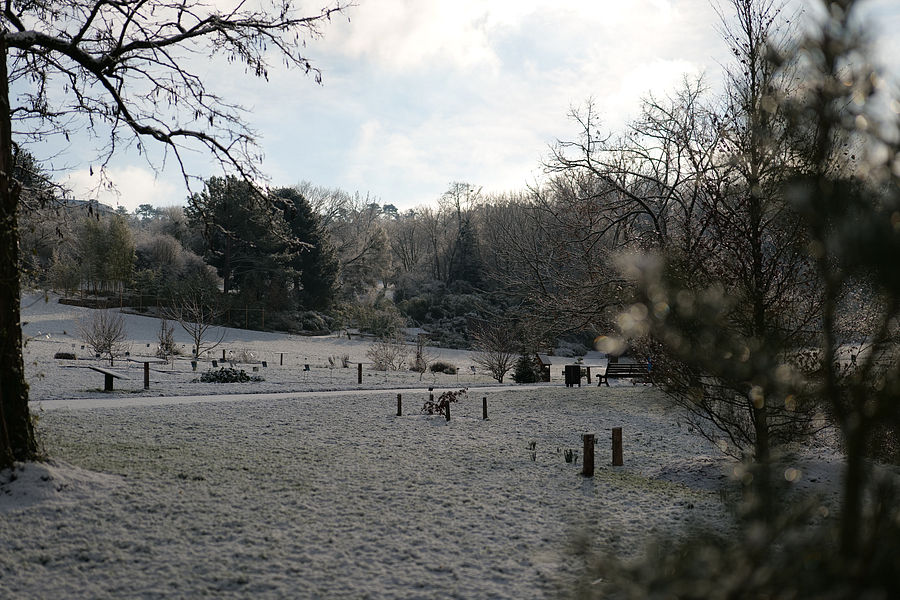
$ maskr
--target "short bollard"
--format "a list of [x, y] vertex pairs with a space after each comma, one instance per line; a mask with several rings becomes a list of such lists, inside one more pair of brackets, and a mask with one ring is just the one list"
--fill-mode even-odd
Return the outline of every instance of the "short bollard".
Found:
[[149, 389], [150, 378], [149, 375], [149, 362], [144, 362], [144, 389], [147, 390]]
[[582, 475], [586, 477], [593, 477], [594, 473], [594, 442], [595, 438], [594, 434], [583, 434], [583, 468]]
[[362, 363], [358, 363], [358, 384], [362, 384]]
[[622, 427], [612, 428], [612, 462], [613, 466], [623, 466], [622, 430]]
[[397, 417], [402, 416], [402, 395], [398, 393], [397, 396]]
[[446, 408], [445, 412], [447, 421], [450, 421], [451, 417], [450, 412], [450, 403], [449, 400], [446, 404]]
[[283, 366], [283, 358], [284, 354], [282, 353], [280, 353], [280, 366]]
[[483, 397], [483, 420], [488, 420], [487, 397]]

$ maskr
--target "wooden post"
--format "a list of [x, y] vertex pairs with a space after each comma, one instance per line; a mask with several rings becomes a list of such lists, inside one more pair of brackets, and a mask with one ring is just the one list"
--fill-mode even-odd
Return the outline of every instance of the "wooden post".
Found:
[[363, 367], [362, 362], [358, 363], [358, 384], [362, 384], [362, 371]]
[[622, 427], [612, 428], [612, 462], [613, 466], [623, 466], [622, 430]]
[[226, 352], [224, 348], [223, 347], [222, 354], [222, 361], [224, 362], [226, 359]]
[[446, 412], [445, 410], [446, 416], [446, 420], [449, 422], [451, 418], [450, 411], [450, 402], [448, 401], [446, 405]]
[[487, 420], [488, 419], [487, 398], [483, 396], [483, 420]]
[[594, 473], [594, 442], [595, 438], [594, 434], [583, 434], [583, 468], [582, 475], [586, 477], [593, 477]]
[[402, 416], [402, 396], [399, 392], [397, 395], [397, 417]]
[[147, 390], [149, 389], [150, 376], [149, 375], [149, 362], [144, 362], [143, 367], [144, 367], [143, 371], [144, 377], [144, 389]]
[[283, 353], [280, 353], [280, 366], [283, 366]]
[[113, 391], [113, 376], [109, 374], [104, 374], [104, 391]]

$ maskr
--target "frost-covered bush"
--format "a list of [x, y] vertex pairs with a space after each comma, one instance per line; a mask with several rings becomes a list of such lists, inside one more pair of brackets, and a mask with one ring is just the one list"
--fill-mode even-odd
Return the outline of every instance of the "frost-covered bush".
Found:
[[300, 330], [312, 332], [325, 332], [331, 330], [333, 320], [329, 318], [324, 314], [313, 311], [304, 311], [299, 314], [297, 319]]
[[243, 363], [254, 363], [259, 362], [258, 356], [256, 352], [248, 349], [239, 349], [231, 358], [234, 362]]
[[397, 337], [389, 337], [378, 340], [371, 346], [367, 352], [367, 356], [372, 363], [374, 370], [383, 371], [397, 371], [403, 368], [406, 363], [409, 351], [401, 338]]
[[362, 333], [368, 333], [378, 337], [385, 338], [395, 336], [400, 329], [406, 326], [406, 319], [388, 299], [380, 299], [373, 304], [355, 305], [348, 310], [348, 320], [357, 326]]
[[174, 325], [171, 325], [167, 319], [163, 317], [160, 321], [160, 329], [158, 333], [158, 344], [156, 356], [167, 360], [169, 356], [180, 354], [180, 349], [177, 345], [174, 338]]
[[345, 354], [341, 355], [334, 355], [327, 357], [328, 365], [329, 368], [349, 368], [350, 360], [349, 354]]
[[204, 383], [234, 383], [257, 382], [263, 381], [262, 376], [254, 376], [248, 375], [245, 371], [232, 368], [226, 368], [222, 367], [217, 371], [209, 371], [201, 375], [200, 381]]
[[446, 362], [438, 360], [434, 362], [430, 365], [429, 370], [433, 373], [442, 373], [450, 375], [455, 375], [458, 370], [456, 366]]

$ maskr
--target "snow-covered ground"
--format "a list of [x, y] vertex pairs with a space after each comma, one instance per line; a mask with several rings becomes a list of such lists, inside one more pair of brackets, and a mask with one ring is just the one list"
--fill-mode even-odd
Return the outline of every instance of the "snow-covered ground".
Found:
[[[661, 393], [651, 387], [491, 386], [487, 375], [470, 373], [471, 355], [460, 351], [433, 351], [461, 368], [458, 377], [364, 371], [364, 384], [357, 385], [356, 369], [327, 369], [327, 356], [350, 354], [351, 361], [364, 361], [368, 342], [335, 337], [313, 338], [228, 330], [226, 352], [257, 353], [263, 383], [200, 384], [188, 360], [153, 370], [149, 392], [144, 391], [141, 367], [115, 365], [132, 377], [104, 394], [101, 374], [82, 367], [97, 360], [54, 360], [57, 351], [82, 353], [73, 319], [87, 310], [25, 299], [26, 361], [40, 436], [51, 461], [0, 473], [0, 598], [214, 597], [297, 598], [529, 598], [554, 596], [578, 575], [572, 542], [587, 535], [600, 550], [631, 557], [653, 533], [673, 531], [694, 520], [726, 528], [729, 519], [719, 491], [733, 468], [710, 444], [684, 427]], [[827, 488], [836, 485], [838, 458], [823, 449], [790, 472], [790, 479]], [[467, 397], [453, 407], [451, 420], [418, 413], [430, 387], [471, 387]], [[159, 325], [155, 319], [127, 315], [133, 355], [151, 354]], [[582, 433], [597, 434], [595, 477], [581, 477]], [[610, 466], [610, 428], [624, 428], [625, 466]], [[578, 451], [577, 465], [565, 462], [565, 450]], [[403, 395], [404, 416], [396, 416], [397, 391]], [[489, 420], [482, 420], [482, 397], [488, 397]]]
[[[111, 369], [130, 377], [114, 381], [115, 390], [138, 396], [162, 396], [200, 394], [283, 392], [361, 388], [450, 386], [491, 384], [494, 380], [482, 369], [473, 375], [471, 353], [460, 350], [429, 348], [429, 357], [458, 366], [458, 375], [425, 373], [373, 371], [366, 353], [373, 341], [344, 335], [311, 337], [227, 328], [222, 344], [203, 356], [193, 372], [190, 358], [191, 340], [185, 331], [175, 324], [175, 340], [184, 353], [167, 364], [152, 364], [149, 392], [143, 390], [143, 364], [137, 361], [155, 358], [161, 322], [155, 318], [125, 313], [128, 355], [109, 368], [108, 361], [96, 359], [80, 338], [77, 321], [92, 311], [88, 309], [59, 304], [54, 296], [28, 295], [23, 300], [23, 333], [26, 339], [25, 358], [31, 385], [31, 398], [39, 400], [110, 397], [103, 393], [104, 375], [86, 367], [91, 365]], [[218, 367], [231, 365], [263, 378], [264, 382], [251, 384], [204, 384], [197, 381], [202, 373], [213, 368], [213, 360]], [[53, 359], [57, 352], [75, 353], [76, 360]], [[222, 329], [211, 328], [207, 340], [219, 339]], [[363, 384], [358, 386], [357, 365], [363, 363]], [[346, 369], [339, 366], [345, 356], [351, 362]]]

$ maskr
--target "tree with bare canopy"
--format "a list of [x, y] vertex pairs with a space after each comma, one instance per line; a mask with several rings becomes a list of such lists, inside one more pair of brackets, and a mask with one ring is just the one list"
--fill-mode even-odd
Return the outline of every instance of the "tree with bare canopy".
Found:
[[[244, 120], [241, 109], [214, 93], [193, 69], [189, 57], [223, 55], [232, 63], [244, 64], [245, 72], [267, 80], [270, 61], [278, 60], [321, 81], [321, 74], [300, 51], [306, 40], [320, 36], [322, 26], [334, 16], [345, 11], [349, 4], [339, 0], [310, 17], [301, 15], [293, 0], [232, 1], [211, 3], [194, 0], [4, 0], [0, 25], [0, 210], [0, 469], [36, 456], [23, 363], [19, 305], [18, 236], [16, 216], [21, 187], [12, 176], [21, 141], [42, 140], [50, 131], [67, 136], [80, 126], [101, 142], [98, 162], [101, 170], [120, 148], [134, 147], [146, 156], [145, 140], [160, 142], [165, 156], [175, 158], [187, 183], [190, 177], [183, 156], [198, 149], [211, 153], [223, 167], [250, 181], [259, 181], [257, 142]], [[10, 103], [10, 86], [16, 91], [17, 106]], [[18, 145], [13, 145], [13, 122]]]

